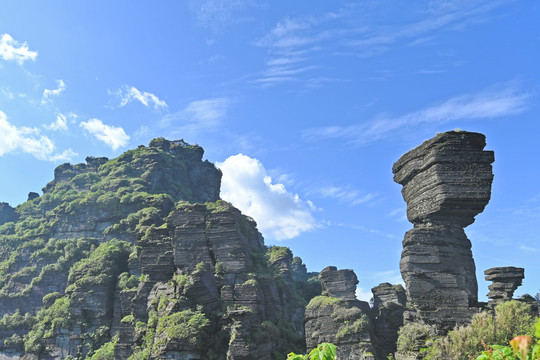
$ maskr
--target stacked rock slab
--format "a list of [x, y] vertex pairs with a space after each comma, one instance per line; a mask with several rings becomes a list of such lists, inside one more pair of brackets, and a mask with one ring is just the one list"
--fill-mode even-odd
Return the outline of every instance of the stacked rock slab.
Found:
[[305, 317], [305, 332], [308, 351], [323, 342], [330, 342], [337, 346], [337, 358], [345, 360], [354, 359], [373, 359], [374, 349], [372, 345], [373, 329], [369, 315], [369, 303], [356, 299], [355, 293], [358, 282], [356, 275], [352, 270], [338, 270], [333, 266], [328, 266], [319, 275], [324, 295], [313, 298], [306, 308]]
[[515, 290], [521, 285], [524, 278], [524, 268], [512, 267], [494, 267], [484, 271], [485, 279], [493, 283], [488, 287], [490, 291], [486, 296], [490, 299], [488, 304], [495, 304], [512, 299]]
[[400, 266], [401, 273], [407, 287], [407, 299], [416, 311], [406, 315], [405, 321], [421, 321], [429, 325], [435, 325], [439, 333], [444, 333], [458, 324], [468, 323], [477, 303], [477, 284], [470, 242], [463, 229], [474, 222], [474, 216], [482, 212], [490, 199], [493, 176], [491, 163], [495, 160], [493, 151], [484, 151], [485, 144], [485, 136], [481, 134], [461, 131], [453, 131], [440, 134], [402, 156], [393, 166], [394, 180], [403, 186], [402, 193], [407, 205], [407, 215], [414, 228], [406, 233], [404, 240]]
[[374, 343], [377, 353], [379, 359], [386, 359], [389, 354], [393, 356], [396, 351], [396, 346], [399, 328], [403, 325], [403, 315], [406, 308], [406, 296], [405, 289], [400, 285], [393, 285], [389, 283], [382, 283], [371, 290], [373, 294], [373, 306], [371, 310], [374, 329]]

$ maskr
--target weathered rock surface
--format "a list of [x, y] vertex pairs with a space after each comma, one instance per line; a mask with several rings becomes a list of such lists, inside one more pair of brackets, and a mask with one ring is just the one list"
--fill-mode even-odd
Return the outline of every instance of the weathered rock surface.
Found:
[[369, 315], [370, 309], [368, 303], [356, 299], [354, 292], [358, 283], [357, 277], [352, 270], [338, 270], [333, 266], [328, 266], [319, 275], [324, 295], [313, 298], [306, 308], [305, 319], [306, 344], [308, 349], [314, 348], [322, 342], [329, 342], [334, 344], [338, 347], [337, 358], [345, 360], [360, 359], [374, 359], [375, 350], [372, 341], [374, 333], [372, 324]]
[[340, 270], [333, 266], [329, 266], [321, 271], [319, 278], [321, 282], [323, 293], [327, 295], [327, 296], [350, 300], [355, 300], [356, 298], [355, 291], [356, 293], [356, 287], [358, 283], [357, 277], [353, 270], [348, 269]]
[[[493, 151], [483, 151], [485, 144], [485, 138], [482, 134], [459, 131], [452, 131], [438, 135], [402, 156], [393, 166], [394, 180], [403, 186], [402, 193], [407, 205], [407, 216], [415, 227], [405, 234], [400, 268], [407, 290], [407, 299], [414, 308], [419, 319], [429, 325], [435, 325], [442, 334], [457, 324], [463, 324], [468, 322], [477, 303], [477, 284], [470, 242], [467, 238], [463, 228], [474, 222], [474, 216], [483, 211], [490, 198], [493, 176], [491, 164], [494, 160]], [[409, 318], [415, 316], [409, 313]]]
[[393, 285], [389, 283], [383, 283], [372, 289], [373, 297], [373, 306], [371, 310], [371, 314], [374, 330], [374, 343], [378, 359], [386, 359], [388, 355], [393, 355], [397, 349], [396, 345], [399, 329], [403, 324], [403, 315], [406, 309], [406, 293], [404, 288], [400, 285]]
[[304, 326], [304, 304], [321, 292], [320, 285], [287, 248], [267, 248], [253, 220], [219, 198], [221, 172], [202, 158], [203, 150], [199, 146], [160, 138], [114, 159], [87, 157], [85, 164], [62, 164], [55, 169], [55, 177], [43, 190], [43, 196], [34, 198], [14, 209], [4, 203], [0, 203], [0, 318], [5, 315], [0, 324], [0, 356], [31, 359], [87, 358], [117, 334], [114, 357], [125, 360], [132, 355], [153, 358], [188, 359], [226, 359], [237, 360], [285, 358], [287, 352], [305, 352]]
[[485, 280], [493, 282], [488, 287], [490, 291], [486, 296], [490, 299], [488, 303], [495, 304], [503, 301], [507, 301], [512, 299], [515, 290], [521, 285], [524, 278], [524, 268], [514, 267], [494, 267], [484, 271], [485, 276]]

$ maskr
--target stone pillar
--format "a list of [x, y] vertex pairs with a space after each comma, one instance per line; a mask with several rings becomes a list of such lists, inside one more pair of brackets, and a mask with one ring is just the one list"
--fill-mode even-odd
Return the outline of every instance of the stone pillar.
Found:
[[401, 273], [407, 288], [407, 299], [415, 310], [413, 314], [406, 314], [405, 321], [421, 321], [429, 325], [435, 325], [439, 333], [444, 333], [458, 324], [464, 324], [468, 322], [477, 303], [477, 293], [478, 289], [470, 243], [463, 229], [474, 222], [474, 216], [482, 212], [490, 199], [493, 176], [491, 163], [495, 160], [493, 151], [484, 151], [485, 143], [485, 135], [461, 131], [453, 131], [440, 134], [402, 156], [393, 166], [394, 180], [403, 186], [402, 193], [407, 205], [407, 215], [414, 228], [406, 233], [404, 240], [400, 266]]
[[490, 299], [488, 303], [494, 305], [501, 302], [511, 300], [516, 289], [521, 285], [524, 278], [524, 268], [512, 267], [494, 267], [484, 271], [486, 281], [492, 281], [492, 284], [488, 287], [490, 291], [486, 296]]

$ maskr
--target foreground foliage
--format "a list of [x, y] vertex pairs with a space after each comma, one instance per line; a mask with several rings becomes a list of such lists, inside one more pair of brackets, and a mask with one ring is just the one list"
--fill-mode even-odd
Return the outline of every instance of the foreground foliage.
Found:
[[[496, 305], [494, 314], [484, 312], [474, 315], [470, 325], [458, 327], [454, 330], [449, 332], [447, 336], [433, 342], [431, 347], [424, 349], [427, 353], [426, 359], [433, 360], [468, 360], [489, 351], [484, 344], [508, 344], [515, 336], [522, 335], [531, 338], [535, 332], [534, 320], [530, 313], [531, 309], [528, 304], [514, 300]], [[493, 349], [497, 350], [498, 345], [494, 345]], [[513, 359], [503, 357], [500, 359]], [[480, 359], [491, 359], [490, 357]], [[493, 359], [499, 359], [494, 356]]]
[[540, 359], [540, 319], [536, 319], [534, 337], [527, 335], [522, 335], [514, 337], [510, 342], [510, 346], [495, 345], [489, 346], [484, 344], [485, 350], [474, 360], [529, 360]]
[[298, 355], [294, 353], [289, 353], [287, 359], [288, 360], [336, 360], [336, 346], [330, 343], [321, 343], [307, 355]]

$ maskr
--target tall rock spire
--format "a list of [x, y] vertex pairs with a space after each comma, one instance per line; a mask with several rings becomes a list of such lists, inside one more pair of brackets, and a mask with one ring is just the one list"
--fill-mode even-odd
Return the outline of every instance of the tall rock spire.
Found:
[[493, 152], [483, 150], [485, 146], [485, 136], [481, 134], [461, 131], [452, 131], [438, 135], [402, 156], [393, 166], [394, 180], [403, 186], [402, 193], [407, 205], [407, 215], [414, 228], [405, 234], [400, 265], [401, 273], [407, 288], [408, 299], [415, 311], [407, 315], [430, 325], [435, 325], [440, 332], [445, 332], [458, 324], [467, 323], [476, 304], [478, 288], [470, 242], [463, 229], [474, 222], [474, 217], [483, 211], [491, 196]]

